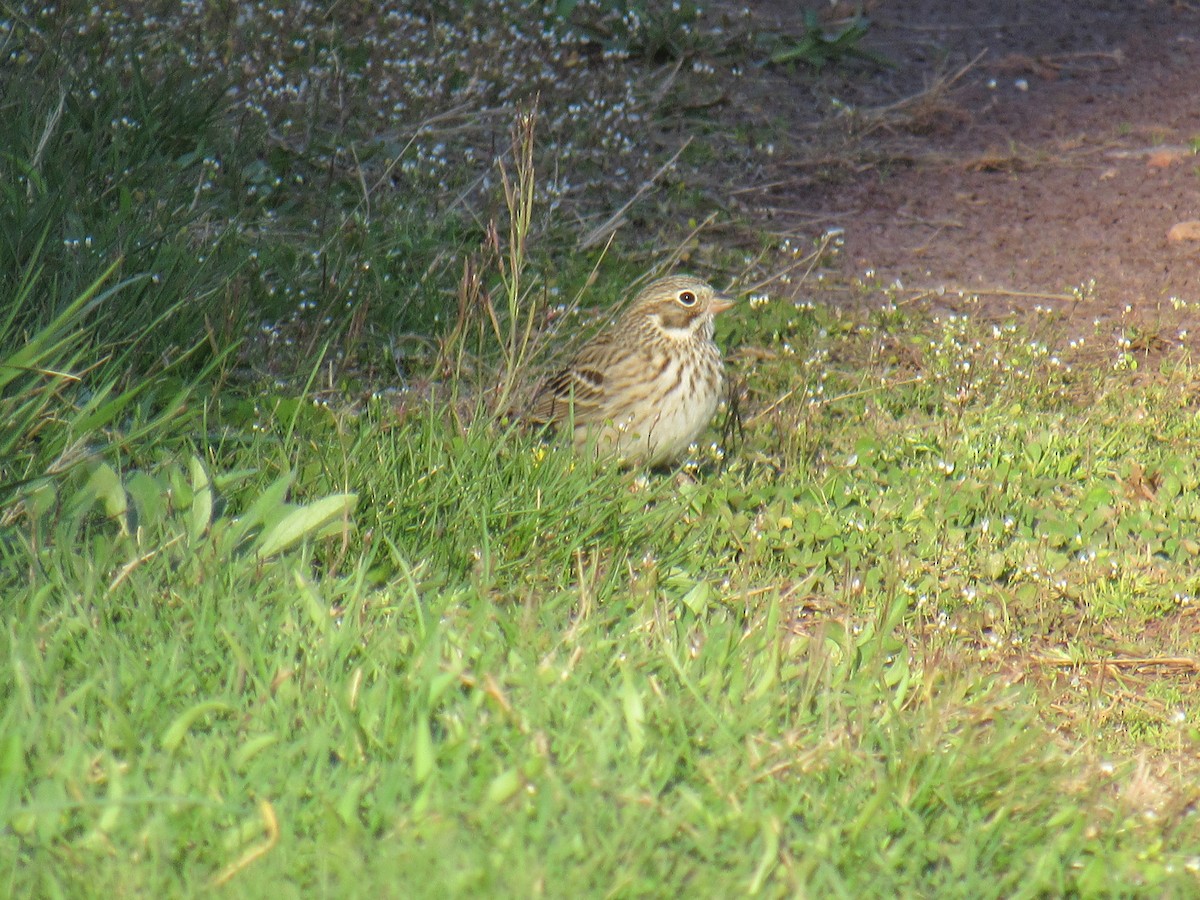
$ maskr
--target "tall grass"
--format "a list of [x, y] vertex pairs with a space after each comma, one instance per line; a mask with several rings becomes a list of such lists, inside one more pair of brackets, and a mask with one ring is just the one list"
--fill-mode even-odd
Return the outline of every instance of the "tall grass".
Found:
[[[21, 73], [22, 90], [9, 93], [0, 127], [0, 287], [14, 292], [26, 274], [38, 267], [51, 275], [23, 302], [16, 328], [35, 327], [51, 319], [118, 259], [115, 275], [126, 282], [118, 302], [121, 312], [106, 319], [104, 337], [113, 344], [139, 341], [142, 359], [159, 361], [193, 347], [204, 334], [205, 319], [213, 328], [235, 314], [221, 305], [227, 298], [216, 286], [236, 265], [237, 252], [228, 237], [228, 218], [212, 209], [216, 158], [231, 144], [218, 124], [220, 86], [182, 67], [150, 75], [135, 64], [127, 80], [87, 52], [69, 60], [32, 45]], [[185, 299], [190, 309], [186, 318], [166, 314]], [[29, 33], [19, 29], [11, 39], [38, 43]]]
[[501, 229], [494, 220], [489, 222], [481, 252], [465, 259], [457, 296], [457, 314], [453, 327], [441, 341], [438, 371], [453, 373], [453, 381], [463, 381], [469, 366], [476, 376], [478, 395], [486, 397], [487, 408], [496, 416], [508, 415], [519, 390], [531, 379], [531, 365], [538, 352], [537, 329], [544, 310], [540, 299], [548, 285], [535, 283], [528, 277], [537, 202], [537, 179], [534, 162], [537, 131], [537, 102], [519, 114], [510, 132], [510, 147], [496, 161], [507, 225], [501, 238]]
[[[76, 59], [8, 46], [22, 62], [22, 90], [7, 93], [0, 128], [0, 412], [6, 426], [0, 439], [0, 506], [85, 459], [117, 453], [137, 453], [179, 428], [195, 386], [209, 379], [231, 348], [245, 312], [230, 309], [225, 288], [240, 266], [228, 225], [218, 222], [197, 191], [211, 172], [205, 152], [219, 140], [218, 106], [210, 84], [184, 71], [149, 79], [138, 70], [129, 84], [85, 56]], [[46, 37], [18, 27], [8, 39], [36, 44]]]
[[499, 165], [509, 224], [506, 252], [502, 254], [497, 240], [493, 237], [505, 304], [506, 320], [502, 326], [493, 307], [490, 303], [487, 311], [501, 350], [503, 365], [493, 407], [505, 412], [519, 383], [528, 376], [527, 368], [538, 310], [535, 292], [524, 278], [529, 249], [527, 245], [533, 224], [536, 177], [534, 166], [534, 146], [537, 118], [536, 104], [519, 115], [512, 132], [512, 148], [513, 170], [511, 174], [501, 158]]

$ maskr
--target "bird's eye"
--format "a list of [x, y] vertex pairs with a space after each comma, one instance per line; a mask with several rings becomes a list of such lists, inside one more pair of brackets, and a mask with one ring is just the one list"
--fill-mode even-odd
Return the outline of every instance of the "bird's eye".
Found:
[[695, 305], [697, 299], [695, 293], [688, 291], [683, 291], [678, 294], [678, 300], [684, 307], [691, 307]]

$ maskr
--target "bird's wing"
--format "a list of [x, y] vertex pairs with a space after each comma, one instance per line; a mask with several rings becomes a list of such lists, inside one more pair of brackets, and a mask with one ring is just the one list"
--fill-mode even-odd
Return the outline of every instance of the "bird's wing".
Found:
[[605, 376], [600, 369], [588, 366], [580, 359], [553, 376], [540, 387], [533, 401], [528, 417], [532, 421], [543, 423], [560, 422], [570, 417], [578, 424], [594, 421], [603, 409]]

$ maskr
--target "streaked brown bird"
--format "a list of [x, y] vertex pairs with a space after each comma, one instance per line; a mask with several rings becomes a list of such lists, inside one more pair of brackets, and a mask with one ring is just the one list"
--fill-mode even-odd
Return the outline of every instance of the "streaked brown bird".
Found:
[[721, 353], [713, 339], [714, 316], [732, 306], [734, 301], [697, 278], [680, 275], [661, 278], [643, 288], [620, 318], [585, 344], [565, 368], [539, 387], [526, 417], [534, 422], [570, 425], [576, 447], [595, 446], [597, 453], [616, 456], [629, 463], [651, 466], [671, 462], [681, 455], [710, 422], [722, 397], [724, 377]]

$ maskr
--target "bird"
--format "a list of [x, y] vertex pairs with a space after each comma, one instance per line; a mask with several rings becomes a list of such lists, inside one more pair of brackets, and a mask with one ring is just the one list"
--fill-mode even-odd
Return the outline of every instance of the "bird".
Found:
[[545, 381], [535, 392], [526, 418], [535, 423], [570, 427], [576, 448], [593, 448], [599, 456], [615, 456], [624, 463], [652, 468], [675, 461], [710, 423], [724, 392], [724, 369], [720, 351], [713, 338], [715, 316], [735, 305], [733, 299], [702, 280], [686, 275], [671, 275], [646, 285], [617, 319], [582, 346], [565, 367]]

